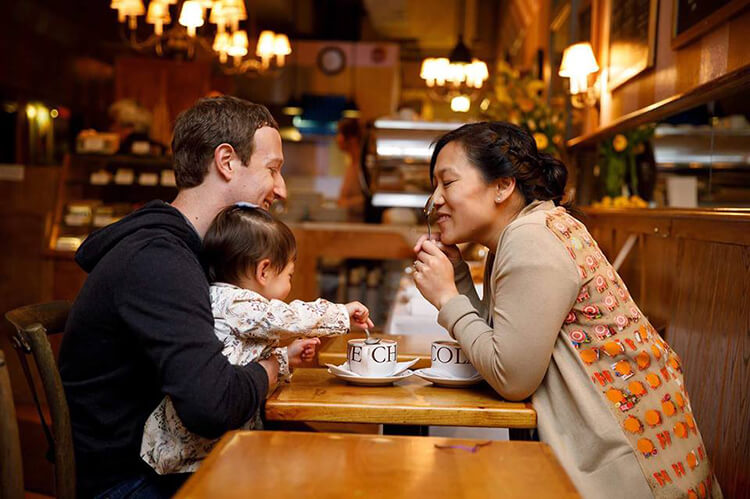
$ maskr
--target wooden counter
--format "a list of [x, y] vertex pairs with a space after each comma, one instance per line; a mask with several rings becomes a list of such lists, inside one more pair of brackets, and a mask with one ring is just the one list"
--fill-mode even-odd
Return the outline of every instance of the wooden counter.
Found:
[[479, 498], [502, 497], [561, 498], [580, 497], [548, 445], [537, 442], [484, 441], [426, 437], [382, 436], [290, 432], [230, 432], [222, 438], [201, 467], [177, 493], [176, 498], [232, 498], [236, 497], [283, 498], [315, 497], [326, 498], [359, 497], [393, 499], [426, 497], [431, 499], [464, 497]]
[[310, 223], [289, 224], [297, 240], [298, 252], [292, 289], [289, 300], [299, 299], [308, 301], [316, 299], [320, 296], [316, 275], [317, 262], [321, 258], [401, 259], [414, 259], [412, 248], [421, 234], [426, 233], [426, 227], [416, 227], [354, 223]]

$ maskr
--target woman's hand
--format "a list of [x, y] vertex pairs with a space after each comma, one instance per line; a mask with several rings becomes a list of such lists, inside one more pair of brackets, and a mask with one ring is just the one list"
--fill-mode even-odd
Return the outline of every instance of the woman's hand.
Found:
[[426, 235], [420, 236], [415, 245], [414, 250], [415, 254], [419, 254], [425, 241], [429, 240], [435, 243], [440, 250], [445, 254], [453, 265], [460, 263], [463, 259], [459, 248], [455, 245], [445, 245], [440, 240], [440, 234], [433, 234], [431, 238]]
[[351, 323], [356, 325], [363, 329], [369, 329], [374, 327], [373, 323], [369, 318], [369, 309], [357, 301], [344, 304], [350, 317]]
[[440, 310], [447, 301], [459, 294], [454, 281], [453, 265], [444, 250], [437, 245], [435, 241], [426, 240], [420, 243], [421, 250], [417, 255], [417, 259], [414, 264], [414, 280], [419, 290], [428, 301]]

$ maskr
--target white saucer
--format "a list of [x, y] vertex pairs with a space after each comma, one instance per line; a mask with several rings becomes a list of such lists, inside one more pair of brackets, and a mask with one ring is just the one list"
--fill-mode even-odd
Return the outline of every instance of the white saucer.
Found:
[[470, 378], [447, 377], [445, 374], [436, 372], [429, 368], [414, 370], [414, 374], [438, 386], [451, 387], [461, 387], [470, 386], [478, 383], [483, 380], [482, 376], [478, 373]]
[[411, 361], [397, 363], [397, 367], [396, 374], [389, 376], [373, 377], [367, 376], [362, 376], [352, 373], [348, 369], [348, 361], [339, 366], [329, 365], [328, 372], [338, 378], [354, 384], [366, 386], [379, 386], [391, 384], [394, 382], [410, 377], [414, 372], [407, 368], [410, 367], [418, 361], [416, 358]]

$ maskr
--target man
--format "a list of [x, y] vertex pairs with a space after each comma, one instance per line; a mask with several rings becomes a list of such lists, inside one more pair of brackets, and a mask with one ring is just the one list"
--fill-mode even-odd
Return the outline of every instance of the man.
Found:
[[209, 296], [209, 285], [199, 261], [201, 240], [215, 215], [226, 206], [244, 200], [268, 208], [275, 199], [287, 196], [281, 172], [283, 157], [278, 126], [265, 107], [230, 97], [202, 99], [177, 118], [172, 145], [178, 194], [172, 205], [154, 200], [122, 220], [89, 236], [76, 254], [76, 260], [89, 275], [70, 313], [60, 353], [60, 369], [72, 420], [80, 496], [154, 497], [171, 495], [186, 477], [174, 476], [158, 477], [139, 457], [144, 422], [165, 394], [170, 396], [182, 421], [190, 431], [211, 439], [240, 426], [254, 415], [279, 372], [275, 358], [243, 366], [232, 366], [221, 353], [222, 345], [215, 335]]

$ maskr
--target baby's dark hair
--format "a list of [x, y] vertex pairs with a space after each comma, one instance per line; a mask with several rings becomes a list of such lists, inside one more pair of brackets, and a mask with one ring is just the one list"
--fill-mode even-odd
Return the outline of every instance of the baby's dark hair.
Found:
[[210, 282], [224, 282], [237, 285], [241, 278], [253, 270], [259, 262], [266, 258], [270, 260], [272, 268], [281, 273], [289, 262], [296, 258], [296, 239], [287, 225], [271, 216], [268, 212], [259, 208], [242, 205], [233, 205], [221, 211], [214, 219], [203, 240], [203, 260]]

